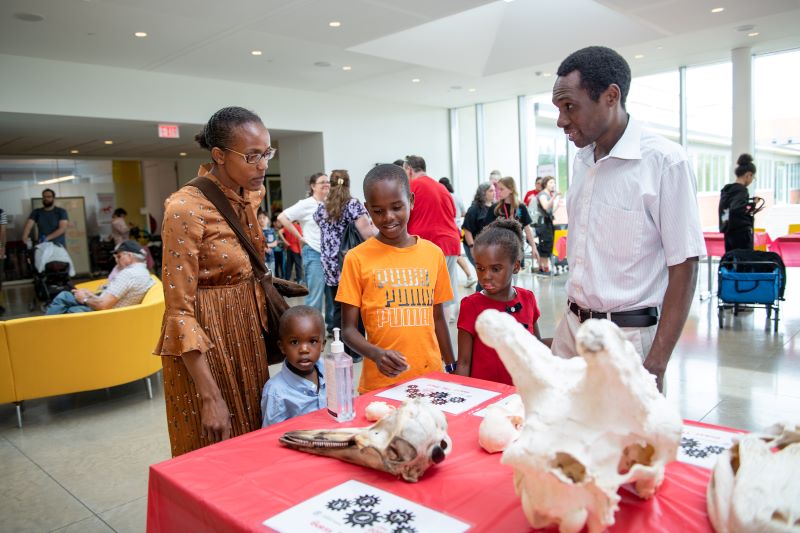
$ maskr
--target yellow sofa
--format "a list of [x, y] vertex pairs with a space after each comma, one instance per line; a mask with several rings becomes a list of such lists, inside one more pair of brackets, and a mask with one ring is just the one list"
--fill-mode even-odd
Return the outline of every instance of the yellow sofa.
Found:
[[[161, 358], [151, 353], [158, 340], [164, 308], [162, 283], [154, 277], [155, 285], [149, 290], [141, 304], [122, 308], [91, 312], [15, 319], [0, 322], [0, 391], [0, 402], [17, 402], [18, 425], [22, 422], [19, 402], [30, 399], [99, 389], [118, 385], [145, 378], [149, 397], [153, 397], [149, 377], [161, 369]], [[100, 286], [106, 280], [98, 280], [78, 285], [92, 290]]]

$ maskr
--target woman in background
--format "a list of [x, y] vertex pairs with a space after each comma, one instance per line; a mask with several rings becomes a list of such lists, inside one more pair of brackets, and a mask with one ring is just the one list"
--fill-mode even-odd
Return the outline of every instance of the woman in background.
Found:
[[349, 174], [347, 170], [333, 170], [330, 175], [331, 184], [328, 196], [324, 203], [320, 204], [313, 216], [315, 222], [319, 225], [321, 233], [321, 245], [322, 249], [321, 258], [326, 287], [330, 297], [334, 301], [333, 310], [333, 322], [327, 326], [330, 333], [334, 327], [341, 328], [341, 304], [335, 301], [341, 274], [340, 266], [338, 260], [341, 241], [348, 224], [353, 223], [363, 240], [370, 238], [377, 232], [376, 228], [372, 225], [371, 220], [363, 204], [351, 196]]
[[724, 233], [725, 253], [737, 249], [754, 250], [754, 216], [753, 209], [748, 188], [755, 178], [756, 169], [751, 155], [745, 153], [739, 156], [735, 172], [736, 182], [725, 185], [721, 191], [719, 205], [719, 220], [720, 232]]

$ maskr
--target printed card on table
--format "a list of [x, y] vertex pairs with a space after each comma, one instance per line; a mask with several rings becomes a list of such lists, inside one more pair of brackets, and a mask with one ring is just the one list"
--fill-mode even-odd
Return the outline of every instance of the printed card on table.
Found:
[[376, 394], [375, 396], [403, 401], [411, 399], [418, 398], [448, 413], [456, 415], [463, 413], [501, 393], [459, 384], [426, 378], [419, 378]]
[[739, 434], [700, 426], [684, 425], [677, 459], [682, 462], [710, 469], [715, 465], [719, 455], [733, 444], [733, 437]]
[[477, 411], [472, 415], [482, 418], [486, 416], [486, 412], [489, 407], [496, 406], [503, 407], [507, 406], [511, 402], [516, 400], [515, 394], [511, 394], [489, 405], [484, 408]]
[[458, 533], [468, 530], [470, 526], [456, 519], [390, 493], [354, 480], [350, 480], [284, 511], [264, 521], [263, 525], [282, 533], [315, 532], [345, 533], [349, 532], [376, 533], [409, 532]]

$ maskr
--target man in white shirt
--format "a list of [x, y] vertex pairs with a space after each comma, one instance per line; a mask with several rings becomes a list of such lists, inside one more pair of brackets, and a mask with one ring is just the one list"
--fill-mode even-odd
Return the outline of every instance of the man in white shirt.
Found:
[[[321, 259], [321, 233], [318, 224], [314, 221], [313, 216], [319, 205], [325, 201], [330, 191], [330, 178], [325, 174], [320, 172], [309, 176], [309, 182], [311, 195], [299, 201], [286, 209], [278, 215], [278, 221], [300, 241], [304, 276], [309, 293], [305, 298], [304, 304], [317, 308], [324, 315], [328, 332], [332, 335], [333, 321], [333, 301], [332, 296], [326, 288]], [[301, 225], [302, 236], [291, 222], [296, 221]]]
[[573, 180], [568, 194], [569, 234], [567, 241], [570, 275], [567, 285], [568, 308], [555, 333], [552, 348], [554, 353], [563, 357], [576, 356], [575, 334], [580, 323], [589, 318], [608, 318], [620, 326], [641, 356], [646, 369], [655, 375], [659, 390], [663, 390], [664, 372], [685, 323], [696, 286], [698, 259], [705, 251], [696, 198], [696, 180], [684, 150], [675, 143], [646, 131], [626, 113], [625, 103], [631, 80], [630, 67], [618, 53], [608, 48], [593, 46], [575, 52], [561, 63], [553, 90], [553, 102], [559, 109], [558, 125], [580, 149], [575, 158]]
[[113, 254], [117, 262], [118, 273], [105, 287], [100, 293], [96, 294], [88, 289], [75, 289], [71, 291], [62, 291], [53, 300], [46, 310], [47, 315], [88, 312], [100, 310], [124, 307], [141, 303], [148, 291], [155, 284], [148, 271], [145, 263], [146, 257], [144, 250], [136, 241], [126, 240], [119, 244], [114, 250]]

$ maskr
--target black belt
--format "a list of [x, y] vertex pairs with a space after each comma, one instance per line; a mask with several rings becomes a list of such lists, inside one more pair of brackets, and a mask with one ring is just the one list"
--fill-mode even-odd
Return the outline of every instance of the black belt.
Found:
[[658, 324], [658, 311], [656, 307], [652, 307], [620, 312], [604, 313], [583, 309], [573, 302], [569, 302], [569, 308], [578, 318], [581, 323], [591, 318], [600, 319], [609, 319], [620, 327], [648, 327]]

